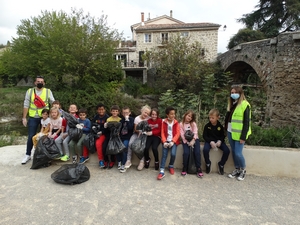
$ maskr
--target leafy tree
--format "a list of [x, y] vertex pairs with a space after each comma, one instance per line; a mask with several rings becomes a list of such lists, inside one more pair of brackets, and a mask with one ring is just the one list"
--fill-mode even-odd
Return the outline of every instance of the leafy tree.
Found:
[[43, 75], [46, 79], [52, 81], [47, 85], [56, 90], [69, 87], [76, 88], [81, 88], [91, 83], [96, 84], [122, 79], [122, 73], [120, 63], [113, 58], [116, 42], [120, 35], [117, 31], [109, 28], [107, 24], [107, 17], [102, 15], [98, 20], [88, 14], [84, 15], [82, 10], [73, 10], [69, 16], [63, 11], [58, 12], [54, 11], [52, 12], [44, 11], [40, 16], [22, 20], [17, 29], [18, 38], [13, 38], [11, 46], [2, 56], [0, 59], [4, 68], [5, 76], [25, 77], [30, 76]]
[[282, 32], [299, 30], [300, 26], [300, 0], [260, 0], [258, 6], [254, 7], [258, 9], [248, 14], [244, 14], [242, 18], [238, 19], [237, 21], [245, 24], [247, 28], [251, 29], [258, 30], [264, 33], [266, 37], [272, 37], [276, 36]]
[[231, 37], [229, 42], [227, 48], [230, 49], [239, 44], [252, 41], [260, 40], [266, 38], [264, 34], [260, 31], [254, 30], [247, 28], [243, 29], [240, 29], [237, 34], [236, 34], [232, 37]]
[[209, 62], [205, 61], [205, 56], [202, 48], [200, 42], [189, 43], [188, 38], [182, 38], [179, 36], [177, 36], [167, 42], [163, 48], [156, 48], [146, 52], [144, 58], [148, 63], [152, 67], [156, 68], [155, 82], [155, 86], [162, 91], [169, 89], [174, 90], [185, 89], [193, 93], [197, 93], [201, 87], [201, 81], [205, 75], [213, 73], [213, 68]]

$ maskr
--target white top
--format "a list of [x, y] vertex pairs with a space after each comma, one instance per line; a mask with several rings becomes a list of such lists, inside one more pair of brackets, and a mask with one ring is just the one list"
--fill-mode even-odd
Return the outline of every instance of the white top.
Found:
[[41, 119], [41, 122], [42, 128], [46, 128], [50, 122], [50, 118], [46, 118], [48, 119], [43, 120], [45, 119]]
[[167, 123], [168, 125], [168, 134], [167, 141], [170, 142], [172, 141], [173, 137], [172, 128], [174, 124], [174, 120], [172, 120], [172, 123]]

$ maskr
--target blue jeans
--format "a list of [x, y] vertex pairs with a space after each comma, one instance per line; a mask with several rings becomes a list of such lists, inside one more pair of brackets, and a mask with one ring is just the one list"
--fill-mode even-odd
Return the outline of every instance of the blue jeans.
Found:
[[228, 132], [227, 136], [231, 147], [232, 153], [234, 164], [236, 169], [244, 169], [246, 168], [245, 161], [244, 157], [242, 153], [244, 145], [245, 144], [242, 144], [238, 141], [232, 139], [231, 132]]
[[[224, 166], [226, 162], [228, 159], [228, 157], [230, 153], [230, 151], [228, 147], [225, 143], [222, 142], [221, 146], [218, 148], [221, 149], [223, 152], [222, 157], [220, 163], [220, 165]], [[206, 165], [207, 164], [211, 164], [210, 158], [209, 157], [209, 153], [211, 148], [210, 143], [206, 142], [205, 142], [203, 150], [203, 153]]]
[[37, 118], [29, 117], [27, 125], [28, 127], [28, 137], [27, 142], [26, 155], [31, 155], [31, 151], [33, 147], [33, 143], [32, 138], [38, 132], [38, 128], [40, 127], [41, 122], [41, 118]]
[[[195, 142], [193, 150], [195, 162], [195, 167], [196, 165], [197, 171], [201, 166], [201, 160], [200, 147], [200, 143], [199, 139], [196, 139]], [[186, 171], [187, 171], [189, 158], [190, 152], [190, 145], [189, 147], [186, 143], [182, 143], [183, 149], [183, 166], [185, 170]]]
[[[160, 170], [164, 170], [168, 154], [169, 150], [170, 150], [170, 148], [164, 148], [163, 146], [162, 151], [162, 157], [161, 161]], [[171, 156], [170, 159], [169, 168], [173, 168], [174, 167], [174, 163], [176, 156], [177, 146], [178, 145], [174, 144], [171, 149]]]
[[125, 166], [125, 164], [127, 160], [127, 154], [128, 150], [129, 140], [124, 140], [122, 141], [126, 148], [127, 149], [122, 152], [116, 155], [117, 161], [117, 162], [121, 162], [123, 166], [124, 164]]

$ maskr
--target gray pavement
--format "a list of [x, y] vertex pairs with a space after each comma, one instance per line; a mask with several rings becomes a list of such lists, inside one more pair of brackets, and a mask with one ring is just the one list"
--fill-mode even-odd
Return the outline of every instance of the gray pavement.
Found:
[[94, 163], [86, 162], [91, 174], [90, 180], [81, 184], [70, 186], [55, 183], [49, 176], [63, 164], [54, 162], [50, 167], [36, 170], [30, 170], [31, 162], [25, 165], [20, 165], [24, 152], [24, 147], [11, 146], [11, 147], [0, 148], [0, 175], [1, 179], [0, 206], [1, 224], [149, 224], [261, 224], [273, 225], [278, 224], [300, 224], [300, 179], [247, 175], [245, 181], [239, 181], [222, 176], [215, 173], [204, 175], [203, 179], [198, 178], [194, 175], [180, 176], [180, 171], [176, 170], [175, 175], [170, 175], [167, 171], [165, 178], [159, 182], [156, 178], [158, 172], [151, 168], [138, 171], [133, 167], [123, 174], [118, 171], [116, 167], [109, 170], [102, 170]]

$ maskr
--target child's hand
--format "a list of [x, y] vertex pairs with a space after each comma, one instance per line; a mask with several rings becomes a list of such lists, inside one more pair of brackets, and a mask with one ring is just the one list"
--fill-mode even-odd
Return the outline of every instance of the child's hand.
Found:
[[211, 148], [214, 149], [217, 147], [215, 142], [213, 141], [211, 141], [210, 144]]
[[191, 147], [193, 147], [195, 143], [195, 140], [193, 138], [189, 143], [188, 145]]
[[108, 122], [104, 123], [104, 128], [107, 128], [107, 123]]
[[174, 144], [174, 142], [170, 141], [172, 142], [168, 142], [170, 143], [168, 145], [170, 149]]
[[219, 139], [216, 144], [217, 147], [220, 147], [222, 143]]
[[168, 148], [169, 145], [166, 141], [163, 145], [164, 148]]

